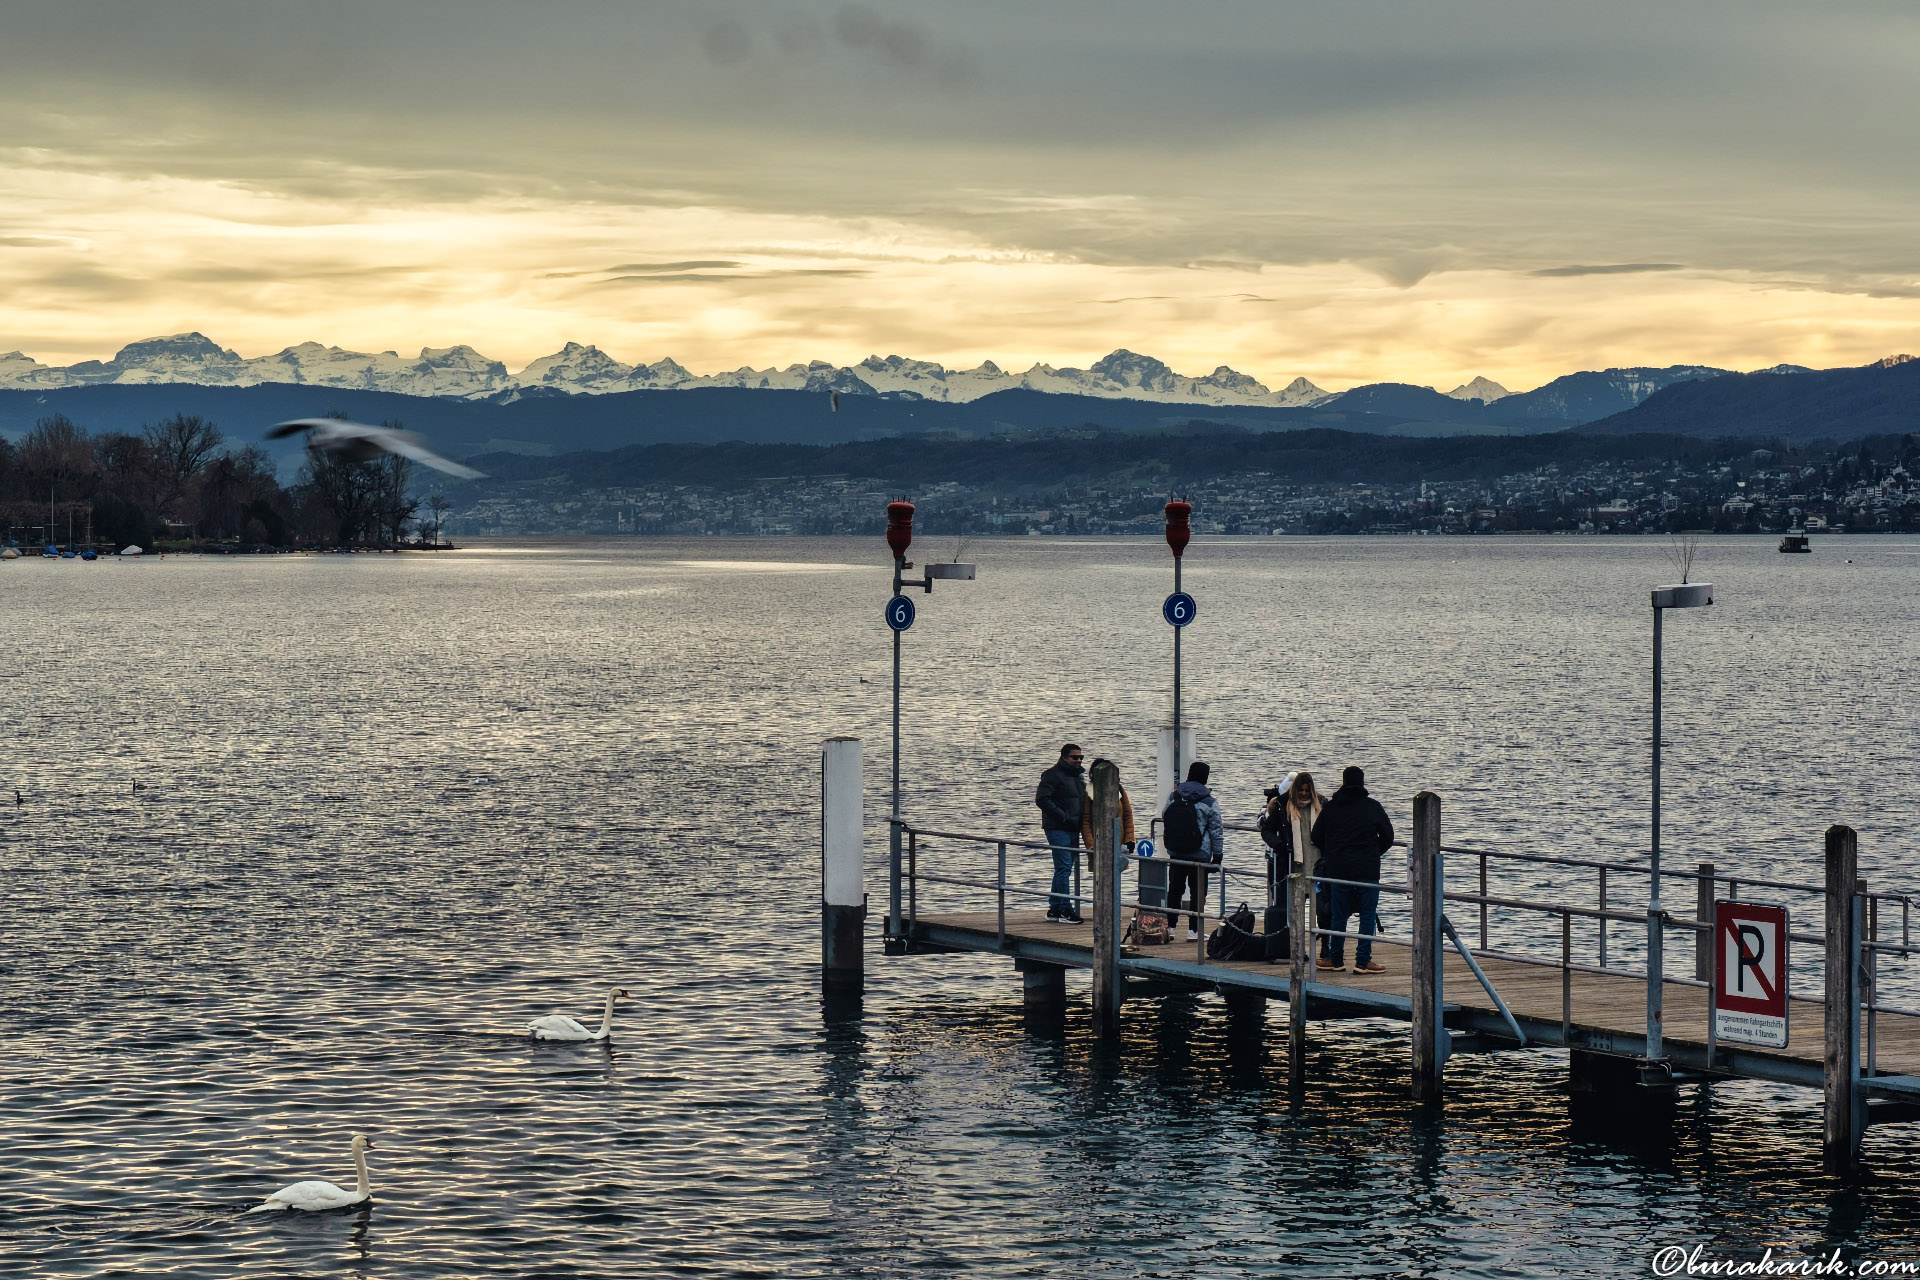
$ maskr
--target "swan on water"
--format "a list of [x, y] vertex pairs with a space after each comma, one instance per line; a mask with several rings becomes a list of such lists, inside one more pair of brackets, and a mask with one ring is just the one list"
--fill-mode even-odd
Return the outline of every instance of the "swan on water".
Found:
[[584, 1025], [571, 1017], [556, 1012], [547, 1016], [530, 1021], [527, 1025], [528, 1031], [535, 1040], [568, 1041], [597, 1041], [609, 1039], [615, 998], [632, 998], [624, 989], [614, 988], [607, 993], [602, 1021], [598, 1031], [591, 1031]]
[[284, 1209], [318, 1211], [337, 1209], [370, 1202], [370, 1185], [365, 1153], [375, 1148], [362, 1134], [352, 1134], [351, 1145], [357, 1176], [357, 1189], [351, 1192], [332, 1183], [321, 1180], [304, 1181], [290, 1185], [274, 1193], [248, 1212]]

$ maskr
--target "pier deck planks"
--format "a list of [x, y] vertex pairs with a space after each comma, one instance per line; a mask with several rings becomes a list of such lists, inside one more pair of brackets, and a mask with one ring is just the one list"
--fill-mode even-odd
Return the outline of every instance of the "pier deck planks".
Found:
[[[1646, 980], [1628, 973], [1602, 975], [1575, 970], [1571, 976], [1571, 1022], [1575, 1027], [1634, 1035], [1645, 1033]], [[1475, 958], [1516, 1016], [1558, 1024], [1562, 1014], [1562, 971], [1556, 966], [1534, 965], [1488, 957]], [[1879, 1073], [1920, 1075], [1920, 1017], [1883, 1012], [1877, 1015], [1875, 1068]], [[1411, 999], [1409, 954], [1404, 947], [1375, 944], [1375, 959], [1389, 970], [1378, 975], [1317, 971], [1309, 979], [1317, 985], [1354, 988]], [[1706, 989], [1668, 981], [1665, 987], [1664, 1036], [1671, 1041], [1702, 1046], [1706, 1043]], [[1789, 1004], [1789, 1044], [1785, 1049], [1743, 1050], [1816, 1063], [1822, 1058], [1824, 1039], [1822, 1000], [1794, 997]], [[1092, 925], [1049, 922], [1039, 910], [1006, 913], [1006, 935], [1085, 951], [1089, 968], [1092, 961]], [[1447, 1004], [1492, 1012], [1494, 1005], [1456, 951], [1446, 951], [1445, 996]], [[980, 951], [996, 952], [998, 915], [989, 911], [919, 915], [917, 923], [982, 935]], [[1125, 949], [1122, 955], [1194, 963], [1199, 943], [1185, 941], [1183, 929], [1168, 945]], [[1231, 984], [1235, 972], [1285, 975], [1286, 964], [1208, 961], [1204, 977]]]

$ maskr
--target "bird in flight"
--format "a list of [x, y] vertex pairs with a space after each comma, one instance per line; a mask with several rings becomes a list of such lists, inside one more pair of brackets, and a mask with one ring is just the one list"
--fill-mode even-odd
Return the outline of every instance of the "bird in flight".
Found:
[[427, 447], [421, 436], [398, 428], [380, 427], [329, 418], [307, 418], [277, 424], [266, 433], [267, 439], [280, 439], [302, 432], [308, 432], [307, 448], [316, 453], [332, 453], [350, 461], [368, 461], [384, 452], [399, 455], [462, 479], [482, 479], [483, 473], [439, 455]]

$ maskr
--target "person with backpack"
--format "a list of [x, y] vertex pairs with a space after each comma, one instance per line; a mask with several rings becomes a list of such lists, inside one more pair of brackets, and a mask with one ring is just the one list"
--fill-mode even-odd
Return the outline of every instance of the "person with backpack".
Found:
[[1170, 926], [1177, 924], [1183, 890], [1190, 890], [1187, 940], [1196, 941], [1203, 922], [1207, 884], [1206, 867], [1182, 863], [1220, 864], [1224, 856], [1224, 829], [1219, 808], [1206, 784], [1211, 772], [1207, 762], [1195, 761], [1189, 767], [1187, 779], [1176, 788], [1162, 813], [1162, 835], [1170, 859], [1167, 898]]
[[[1359, 885], [1329, 884], [1329, 918], [1325, 927], [1344, 934], [1349, 921], [1357, 912], [1361, 935], [1378, 934], [1379, 881], [1382, 855], [1394, 840], [1394, 831], [1385, 809], [1367, 792], [1363, 769], [1351, 765], [1344, 770], [1342, 784], [1312, 824], [1309, 839], [1321, 849], [1320, 873], [1337, 880], [1363, 882]], [[1373, 962], [1371, 937], [1360, 937], [1355, 950], [1354, 973], [1385, 973], [1385, 967]], [[1326, 952], [1316, 965], [1320, 970], [1344, 970], [1344, 936], [1327, 937]]]
[[1034, 799], [1041, 812], [1043, 832], [1052, 849], [1053, 872], [1048, 903], [1048, 920], [1080, 924], [1082, 917], [1070, 893], [1071, 877], [1081, 832], [1091, 808], [1083, 764], [1084, 754], [1080, 745], [1070, 743], [1063, 745], [1057, 763], [1042, 774]]

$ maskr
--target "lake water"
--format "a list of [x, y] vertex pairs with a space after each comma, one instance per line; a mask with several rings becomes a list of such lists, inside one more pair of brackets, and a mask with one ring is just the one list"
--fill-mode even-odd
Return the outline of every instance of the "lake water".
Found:
[[[0, 564], [1, 786], [0, 913], [0, 1273], [37, 1276], [1224, 1275], [1641, 1275], [1661, 1245], [1920, 1257], [1920, 1135], [1902, 1125], [1868, 1133], [1874, 1183], [1846, 1189], [1820, 1173], [1818, 1093], [1746, 1083], [1685, 1092], [1671, 1148], [1625, 1152], [1569, 1128], [1561, 1053], [1456, 1058], [1440, 1119], [1410, 1109], [1403, 1024], [1316, 1024], [1306, 1096], [1287, 1093], [1283, 1005], [1252, 1035], [1210, 995], [1129, 1001], [1117, 1049], [1092, 1038], [1081, 975], [1064, 1017], [1028, 1016], [1009, 963], [984, 957], [881, 959], [874, 916], [865, 1001], [824, 1007], [818, 995], [818, 741], [843, 732], [866, 738], [870, 893], [884, 902], [888, 564], [879, 539], [498, 544], [438, 557], [310, 556]], [[1186, 706], [1230, 817], [1247, 819], [1283, 771], [1360, 763], [1398, 820], [1421, 787], [1443, 794], [1449, 841], [1629, 860], [1645, 857], [1649, 586], [1672, 576], [1654, 539], [1200, 540], [1185, 578], [1201, 610], [1186, 639]], [[1765, 540], [1708, 540], [1693, 575], [1716, 583], [1716, 606], [1668, 619], [1666, 846], [1673, 862], [1817, 881], [1823, 828], [1851, 822], [1875, 887], [1920, 887], [1914, 673], [1920, 650], [1920, 541], [1849, 537], [1788, 558]], [[979, 581], [940, 585], [906, 638], [906, 809], [921, 822], [1033, 837], [1032, 783], [1070, 736], [1147, 789], [1172, 648], [1157, 605], [1172, 583], [1159, 542], [974, 541]], [[347, 1133], [372, 1134], [373, 1208], [340, 1216], [240, 1215], [267, 1192], [304, 1177], [351, 1181]], [[593, 1022], [610, 983], [627, 988], [612, 1046], [530, 1045], [516, 1028], [555, 1008]], [[1587, 884], [1542, 873], [1503, 882], [1568, 896]], [[1920, 966], [1889, 964], [1889, 989], [1911, 998]]]

